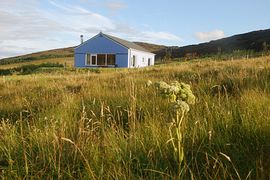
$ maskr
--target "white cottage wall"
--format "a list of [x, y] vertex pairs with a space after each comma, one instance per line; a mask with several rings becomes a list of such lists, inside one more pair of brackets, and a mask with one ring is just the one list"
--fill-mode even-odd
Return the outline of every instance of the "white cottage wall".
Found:
[[133, 68], [142, 67], [143, 67], [154, 65], [155, 55], [155, 54], [149, 52], [145, 52], [133, 49], [130, 49], [129, 54], [129, 67]]

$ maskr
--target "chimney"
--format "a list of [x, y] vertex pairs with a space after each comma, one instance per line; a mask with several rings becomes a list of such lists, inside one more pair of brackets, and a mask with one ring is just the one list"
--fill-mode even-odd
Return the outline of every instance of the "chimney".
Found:
[[81, 44], [85, 43], [84, 42], [83, 37], [83, 35], [80, 36], [81, 40]]

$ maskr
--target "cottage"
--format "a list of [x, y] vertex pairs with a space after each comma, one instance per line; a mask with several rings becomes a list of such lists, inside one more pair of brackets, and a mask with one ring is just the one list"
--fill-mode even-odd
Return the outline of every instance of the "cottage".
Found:
[[127, 68], [144, 67], [154, 65], [155, 54], [149, 52], [142, 47], [134, 43], [100, 32], [99, 34], [90, 39], [85, 42], [84, 43], [82, 38], [82, 44], [75, 48], [75, 67], [85, 68], [90, 67], [88, 68], [99, 67], [114, 67]]

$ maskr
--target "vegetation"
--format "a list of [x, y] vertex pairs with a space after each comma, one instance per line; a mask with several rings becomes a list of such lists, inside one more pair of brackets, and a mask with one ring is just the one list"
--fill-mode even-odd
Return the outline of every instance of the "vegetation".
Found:
[[31, 74], [42, 68], [49, 68], [64, 67], [64, 65], [57, 63], [42, 63], [44, 64], [39, 64], [37, 65], [33, 64], [29, 64], [14, 68], [10, 69], [0, 69], [0, 75], [10, 75], [15, 74], [24, 75]]
[[32, 65], [38, 65], [50, 63], [55, 64], [61, 64], [65, 66], [66, 67], [70, 68], [74, 67], [74, 59], [73, 57], [70, 57], [66, 58], [59, 58], [43, 59], [37, 60], [29, 62], [25, 61], [27, 62], [25, 62], [10, 64], [0, 65], [0, 69], [2, 70], [7, 69], [11, 69], [16, 68], [27, 65], [31, 64]]
[[[189, 85], [184, 83], [180, 83], [176, 81], [170, 84], [170, 85], [163, 81], [162, 81], [154, 83], [155, 87], [159, 90], [162, 96], [168, 99], [171, 104], [171, 108], [174, 112], [175, 114], [172, 119], [171, 124], [169, 128], [170, 140], [168, 140], [173, 146], [173, 147], [175, 158], [178, 162], [179, 166], [178, 169], [180, 173], [181, 170], [181, 166], [184, 159], [184, 140], [183, 142], [185, 132], [183, 126], [184, 122], [184, 118], [186, 114], [190, 109], [189, 105], [194, 105], [195, 103], [195, 97], [191, 90]], [[149, 86], [151, 83], [150, 79], [147, 84]]]
[[[266, 179], [270, 179], [270, 140], [270, 87], [269, 83], [270, 75], [270, 57], [262, 57], [254, 59], [233, 61], [222, 61], [200, 60], [162, 65], [139, 69], [101, 69], [93, 71], [79, 70], [63, 70], [62, 74], [52, 73], [36, 73], [22, 76], [18, 75], [4, 76], [0, 79], [0, 176], [5, 179], [51, 178], [68, 179], [156, 179]], [[185, 116], [185, 120], [181, 127], [184, 158], [179, 171], [179, 163], [175, 156], [174, 149], [171, 143], [169, 129], [176, 111], [171, 111], [171, 102], [164, 100], [156, 89], [147, 87], [148, 80], [155, 82], [160, 80], [170, 83], [177, 81], [189, 84], [196, 98], [196, 102]]]

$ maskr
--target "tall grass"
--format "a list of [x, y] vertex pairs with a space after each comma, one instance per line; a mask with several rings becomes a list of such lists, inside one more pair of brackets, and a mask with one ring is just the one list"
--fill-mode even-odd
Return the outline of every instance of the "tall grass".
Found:
[[[222, 62], [210, 61], [197, 61], [129, 70], [125, 69], [111, 70], [102, 69], [100, 73], [80, 71], [61, 74], [41, 74], [21, 76], [9, 76], [0, 78], [0, 113], [1, 117], [0, 132], [0, 176], [6, 179], [38, 178], [73, 179], [156, 179], [172, 179], [176, 178], [189, 179], [266, 179], [270, 178], [270, 130], [270, 88], [269, 84], [270, 74], [270, 57], [254, 59]], [[184, 151], [185, 161], [180, 172], [178, 170], [178, 163], [174, 157], [172, 146], [167, 142], [170, 138], [168, 131], [173, 114], [169, 110], [169, 104], [150, 88], [146, 88], [145, 82], [149, 79], [155, 81], [163, 80], [167, 82], [178, 81], [189, 83], [197, 99], [196, 105], [191, 108], [184, 126]]]

